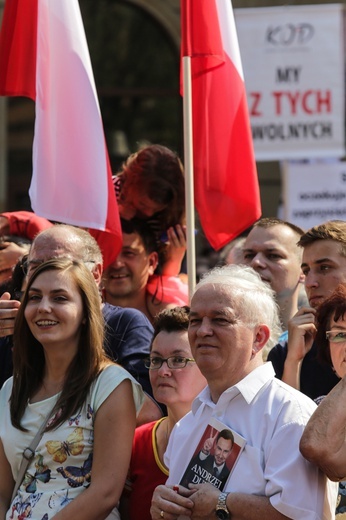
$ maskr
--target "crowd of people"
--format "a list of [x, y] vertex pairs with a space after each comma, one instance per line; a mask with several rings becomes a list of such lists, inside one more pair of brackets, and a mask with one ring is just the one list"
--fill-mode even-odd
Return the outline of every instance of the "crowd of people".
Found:
[[162, 145], [148, 145], [128, 158], [113, 179], [121, 220], [123, 243], [115, 262], [103, 268], [103, 255], [97, 242], [87, 230], [49, 221], [26, 210], [0, 214], [0, 520], [21, 519], [129, 520], [226, 519], [243, 520], [329, 520], [346, 515], [346, 417], [342, 400], [346, 392], [346, 221], [328, 221], [306, 230], [277, 218], [261, 218], [247, 233], [226, 246], [210, 269], [200, 272], [194, 292], [190, 296], [182, 266], [186, 249], [183, 166], [177, 154]]

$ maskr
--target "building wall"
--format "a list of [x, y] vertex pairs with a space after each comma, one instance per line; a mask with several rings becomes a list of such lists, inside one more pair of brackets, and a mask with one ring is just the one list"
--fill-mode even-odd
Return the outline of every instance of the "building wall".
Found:
[[[0, 97], [0, 211], [18, 209], [21, 205], [28, 204], [27, 191], [31, 175], [29, 159], [31, 155], [31, 147], [32, 143], [34, 110], [33, 103], [28, 100], [6, 100]], [[178, 56], [180, 41], [180, 0], [122, 0], [127, 4], [131, 4], [144, 10], [160, 24], [168, 34], [175, 48]], [[263, 211], [263, 216], [271, 216], [277, 214], [280, 199], [281, 189], [279, 166], [278, 162], [268, 162], [266, 163], [258, 163], [258, 167]], [[260, 0], [233, 0], [233, 7], [259, 7], [283, 5], [288, 5], [285, 0], [274, 0], [270, 1]], [[296, 1], [292, 0], [289, 5], [318, 4], [334, 3], [333, 1], [309, 0]], [[10, 155], [14, 171], [8, 172], [8, 159]], [[0, 15], [4, 4], [4, 0], [0, 0]]]

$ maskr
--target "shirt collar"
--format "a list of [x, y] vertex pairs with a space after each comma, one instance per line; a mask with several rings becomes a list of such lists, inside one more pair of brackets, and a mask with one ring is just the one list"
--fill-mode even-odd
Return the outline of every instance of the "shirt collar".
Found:
[[[218, 404], [223, 400], [227, 399], [227, 402], [236, 395], [240, 393], [248, 404], [253, 400], [266, 383], [274, 378], [275, 373], [271, 362], [267, 362], [255, 369], [249, 374], [235, 385], [225, 390], [219, 399]], [[192, 405], [192, 413], [195, 415], [200, 406], [203, 404], [212, 408], [216, 407], [211, 398], [209, 386], [206, 386], [202, 391], [195, 399]]]
[[243, 379], [234, 386], [237, 388], [247, 402], [249, 404], [257, 395], [267, 382], [271, 380], [275, 377], [275, 373], [271, 362], [267, 362], [262, 365], [258, 367], [249, 374]]
[[193, 414], [195, 415], [197, 411], [200, 407], [203, 403], [204, 404], [214, 409], [215, 405], [211, 399], [210, 391], [209, 386], [206, 386], [195, 399], [192, 404], [192, 405], [191, 409]]

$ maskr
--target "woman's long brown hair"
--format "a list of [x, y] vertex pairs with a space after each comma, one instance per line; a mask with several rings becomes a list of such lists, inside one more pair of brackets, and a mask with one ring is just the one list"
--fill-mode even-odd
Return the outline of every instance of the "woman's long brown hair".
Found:
[[83, 263], [62, 258], [47, 261], [37, 268], [29, 280], [15, 322], [13, 360], [14, 367], [13, 378], [13, 386], [10, 401], [10, 413], [13, 426], [24, 431], [21, 422], [28, 402], [39, 389], [43, 381], [45, 365], [45, 359], [43, 347], [36, 339], [31, 332], [24, 315], [28, 300], [28, 294], [33, 283], [39, 275], [47, 271], [58, 271], [64, 273], [72, 278], [82, 298], [84, 315], [78, 350], [68, 369], [62, 390], [54, 410], [59, 411], [54, 422], [46, 429], [53, 429], [61, 424], [80, 410], [87, 395], [90, 386], [102, 369], [110, 363], [103, 350], [104, 334], [104, 323], [98, 289], [92, 274]]

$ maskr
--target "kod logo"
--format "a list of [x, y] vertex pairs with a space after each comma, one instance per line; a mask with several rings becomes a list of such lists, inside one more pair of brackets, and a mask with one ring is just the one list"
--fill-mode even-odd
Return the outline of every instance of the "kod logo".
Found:
[[290, 46], [295, 44], [299, 45], [303, 45], [308, 43], [313, 37], [315, 32], [314, 28], [311, 24], [307, 23], [296, 23], [298, 24], [287, 23], [287, 24], [276, 26], [268, 26], [266, 33], [266, 43], [276, 46]]

